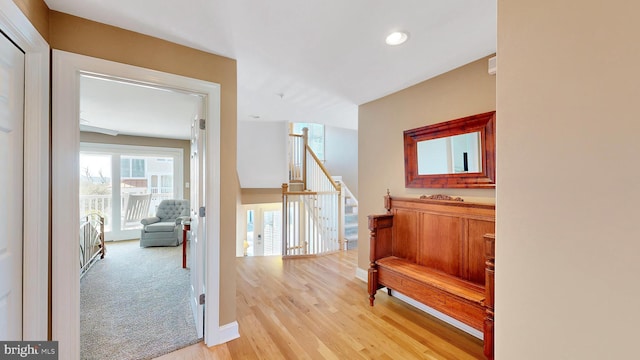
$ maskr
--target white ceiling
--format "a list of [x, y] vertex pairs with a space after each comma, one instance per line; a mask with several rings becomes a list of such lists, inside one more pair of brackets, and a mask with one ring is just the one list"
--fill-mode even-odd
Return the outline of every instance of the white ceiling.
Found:
[[[51, 9], [153, 36], [237, 60], [238, 98], [238, 120], [284, 121], [317, 122], [353, 129], [357, 128], [357, 106], [420, 82], [495, 52], [496, 48], [496, 0], [335, 0], [313, 1], [287, 0], [184, 0], [179, 2], [167, 0], [44, 0]], [[399, 29], [409, 32], [409, 41], [393, 48], [385, 44], [384, 39], [389, 32]], [[157, 117], [156, 124], [163, 121]]]
[[[201, 96], [146, 86], [142, 84], [130, 83], [83, 75], [80, 78], [80, 120], [81, 130], [85, 131], [104, 132], [111, 135], [125, 134], [129, 135], [189, 139], [191, 131], [191, 121], [197, 118], [202, 100]], [[114, 130], [118, 133], [109, 133]]]

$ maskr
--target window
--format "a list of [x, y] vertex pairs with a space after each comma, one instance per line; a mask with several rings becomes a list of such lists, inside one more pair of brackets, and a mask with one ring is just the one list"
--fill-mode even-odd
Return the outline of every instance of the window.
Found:
[[160, 193], [169, 193], [173, 192], [173, 176], [171, 175], [162, 175], [160, 179], [161, 181], [160, 189]]
[[80, 198], [80, 215], [83, 217], [91, 213], [97, 213], [105, 218], [105, 232], [112, 232], [112, 181], [111, 166], [112, 158], [111, 154], [107, 154], [80, 152], [80, 180], [79, 184]]
[[140, 222], [126, 217], [128, 206], [135, 206], [135, 202], [129, 203], [130, 195], [150, 194], [148, 216], [155, 214], [157, 205], [164, 199], [183, 198], [181, 185], [183, 176], [182, 162], [183, 154], [182, 149], [147, 147], [127, 145], [80, 143], [80, 214], [97, 211], [104, 214], [106, 218], [105, 234], [107, 240], [131, 239], [139, 233]]
[[324, 151], [324, 125], [320, 124], [310, 123], [293, 123], [293, 134], [302, 134], [302, 129], [306, 127], [309, 129], [308, 136], [308, 143], [311, 148], [319, 159], [323, 162], [325, 160]]
[[146, 172], [145, 159], [138, 158], [124, 157], [124, 155], [121, 159], [121, 178], [146, 178]]

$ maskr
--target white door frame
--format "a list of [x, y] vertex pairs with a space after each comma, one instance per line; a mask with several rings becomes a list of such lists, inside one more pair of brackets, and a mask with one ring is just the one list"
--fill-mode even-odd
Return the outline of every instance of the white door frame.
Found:
[[49, 46], [36, 29], [12, 0], [0, 0], [0, 29], [25, 52], [25, 105], [24, 162], [24, 196], [23, 265], [23, 340], [43, 341], [47, 339], [48, 329], [48, 300], [49, 200]]
[[226, 335], [229, 329], [219, 327], [220, 263], [219, 259], [220, 235], [220, 85], [204, 81], [62, 51], [53, 50], [52, 145], [52, 325], [53, 339], [59, 341], [59, 355], [61, 359], [80, 359], [80, 300], [78, 254], [77, 240], [79, 235], [78, 175], [79, 161], [79, 79], [80, 73], [93, 73], [201, 94], [205, 96], [207, 123], [207, 195], [206, 200], [208, 223], [207, 230], [206, 263], [207, 311], [205, 317], [205, 344], [212, 346], [230, 340]]

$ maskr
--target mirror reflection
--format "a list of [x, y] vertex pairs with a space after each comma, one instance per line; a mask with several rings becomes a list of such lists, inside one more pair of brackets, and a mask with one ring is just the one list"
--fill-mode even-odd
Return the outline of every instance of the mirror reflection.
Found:
[[473, 132], [458, 135], [427, 140], [417, 142], [417, 151], [418, 175], [431, 175], [446, 174], [469, 173], [477, 173], [482, 171], [482, 160], [481, 156], [482, 152], [480, 136], [480, 132]]

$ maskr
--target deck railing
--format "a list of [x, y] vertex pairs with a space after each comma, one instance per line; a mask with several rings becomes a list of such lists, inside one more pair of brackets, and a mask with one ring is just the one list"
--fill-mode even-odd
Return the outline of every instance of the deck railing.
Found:
[[[80, 195], [79, 199], [80, 201], [79, 207], [80, 215], [84, 217], [88, 214], [96, 213], [103, 216], [104, 220], [105, 231], [108, 232], [112, 231], [112, 219], [113, 213], [112, 194], [106, 194], [104, 195]], [[155, 214], [157, 207], [162, 200], [173, 198], [173, 193], [152, 193], [151, 198], [148, 216], [152, 216]], [[124, 224], [124, 217], [126, 206], [126, 199], [123, 195], [120, 199], [120, 212], [122, 220], [120, 224]]]

